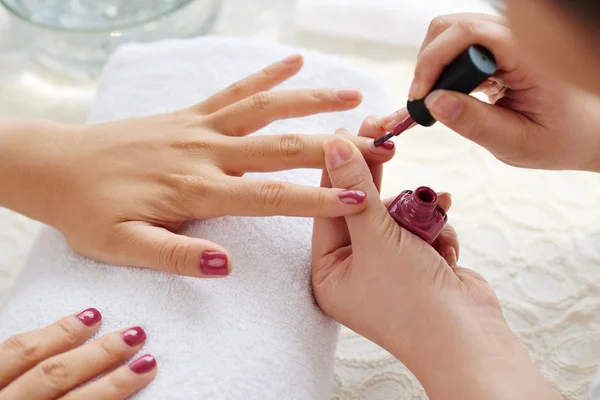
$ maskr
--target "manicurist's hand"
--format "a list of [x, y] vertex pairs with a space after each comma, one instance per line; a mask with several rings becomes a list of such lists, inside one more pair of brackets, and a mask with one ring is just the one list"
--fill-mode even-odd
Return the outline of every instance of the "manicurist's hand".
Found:
[[[361, 93], [354, 90], [317, 89], [301, 91], [267, 91], [297, 73], [303, 64], [301, 56], [291, 56], [233, 85], [196, 105], [178, 112], [87, 126], [69, 126], [44, 122], [29, 123], [9, 122], [0, 125], [0, 204], [51, 225], [61, 231], [75, 252], [107, 263], [152, 268], [177, 274], [198, 277], [221, 277], [231, 272], [231, 261], [225, 248], [206, 240], [182, 236], [174, 233], [185, 221], [223, 216], [339, 216], [357, 213], [365, 207], [360, 194], [339, 189], [305, 187], [288, 183], [248, 178], [243, 176], [246, 172], [263, 172], [299, 168], [322, 168], [324, 164], [322, 144], [330, 135], [301, 135], [247, 136], [276, 120], [351, 109], [361, 104]], [[393, 157], [393, 147], [373, 147], [373, 140], [354, 138], [354, 142], [368, 160], [381, 163]]]
[[317, 218], [314, 225], [313, 242], [313, 289], [318, 304], [330, 316], [389, 351], [407, 366], [421, 382], [432, 399], [558, 399], [557, 395], [540, 374], [506, 323], [494, 292], [482, 277], [470, 270], [451, 265], [439, 255], [449, 246], [457, 250], [456, 237], [450, 229], [443, 232], [435, 249], [416, 236], [400, 228], [390, 216], [383, 202], [379, 201], [380, 166], [370, 169], [359, 151], [347, 138], [335, 137], [324, 144], [327, 169], [322, 182], [323, 186], [367, 192], [367, 207], [360, 213], [342, 218]]
[[[408, 96], [412, 99], [422, 99], [428, 94], [445, 67], [470, 45], [479, 44], [485, 46], [495, 55], [499, 72], [479, 89], [487, 94], [492, 104], [485, 103], [474, 97], [446, 91], [434, 91], [426, 97], [426, 105], [436, 119], [461, 135], [483, 146], [501, 161], [514, 166], [547, 169], [571, 169], [600, 171], [600, 100], [551, 78], [542, 75], [539, 67], [529, 63], [527, 55], [522, 53], [505, 19], [501, 17], [475, 14], [458, 14], [435, 18], [431, 24], [418, 56], [414, 80]], [[380, 120], [380, 124], [390, 130], [408, 114], [405, 109]]]
[[157, 374], [157, 361], [149, 354], [143, 355], [129, 361], [142, 347], [146, 339], [146, 334], [141, 327], [134, 327], [106, 334], [96, 340], [83, 344], [99, 330], [101, 319], [101, 312], [91, 307], [75, 315], [68, 316], [45, 328], [35, 331], [17, 334], [0, 344], [0, 400], [26, 399], [47, 400], [55, 399], [68, 400], [113, 400], [126, 399], [147, 385]]

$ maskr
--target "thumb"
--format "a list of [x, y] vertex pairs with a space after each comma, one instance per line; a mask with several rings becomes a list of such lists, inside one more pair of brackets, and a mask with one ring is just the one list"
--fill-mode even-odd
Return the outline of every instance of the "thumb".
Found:
[[137, 222], [125, 223], [122, 243], [119, 252], [122, 263], [133, 266], [158, 270], [173, 274], [192, 277], [211, 278], [227, 276], [231, 270], [231, 263], [229, 255], [222, 247], [209, 241], [177, 234], [163, 228]]
[[509, 109], [486, 103], [474, 97], [456, 92], [437, 90], [427, 96], [425, 103], [428, 109], [434, 118], [454, 131], [487, 149], [498, 158], [510, 157], [522, 150], [523, 136], [527, 132], [523, 125], [523, 118]]
[[345, 217], [352, 243], [357, 244], [363, 244], [368, 238], [377, 240], [375, 229], [380, 232], [381, 226], [387, 223], [394, 224], [393, 220], [389, 215], [388, 211], [379, 198], [379, 193], [373, 181], [373, 177], [365, 160], [353, 143], [338, 136], [324, 143], [324, 151], [327, 171], [333, 187], [342, 188], [355, 193], [366, 195], [367, 205], [364, 210], [354, 215]]

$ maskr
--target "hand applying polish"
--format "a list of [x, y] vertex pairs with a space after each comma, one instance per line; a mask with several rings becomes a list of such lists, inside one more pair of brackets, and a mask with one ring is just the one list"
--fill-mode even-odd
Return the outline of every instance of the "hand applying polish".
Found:
[[[490, 51], [481, 46], [471, 46], [446, 66], [431, 90], [431, 91], [442, 90], [454, 91], [466, 94], [470, 93], [496, 73], [497, 69], [494, 57]], [[415, 99], [409, 95], [410, 99], [407, 103], [407, 115], [398, 125], [394, 127], [391, 133], [375, 140], [375, 146], [378, 146], [392, 137], [400, 134], [414, 125], [417, 124], [427, 127], [433, 125], [436, 121], [428, 109], [427, 97]], [[412, 91], [416, 91], [419, 87], [413, 84]]]

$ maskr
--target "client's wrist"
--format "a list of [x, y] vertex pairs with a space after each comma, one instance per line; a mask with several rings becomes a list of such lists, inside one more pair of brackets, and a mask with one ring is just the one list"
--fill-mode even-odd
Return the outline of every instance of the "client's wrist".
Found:
[[12, 120], [0, 122], [0, 190], [0, 206], [11, 209], [21, 214], [48, 224], [52, 224], [54, 210], [61, 197], [61, 185], [60, 172], [67, 162], [64, 153], [69, 151], [64, 145], [65, 134], [69, 131], [69, 126], [48, 121], [37, 120], [29, 121]]
[[475, 400], [480, 399], [507, 399], [516, 400], [536, 398], [542, 399], [560, 399], [555, 391], [543, 377], [507, 324], [500, 310], [494, 307], [488, 309], [468, 310], [449, 313], [445, 316], [425, 324], [430, 326], [431, 331], [423, 331], [415, 333], [408, 349], [400, 349], [399, 353], [393, 352], [413, 373], [421, 383], [432, 400], [445, 399]]

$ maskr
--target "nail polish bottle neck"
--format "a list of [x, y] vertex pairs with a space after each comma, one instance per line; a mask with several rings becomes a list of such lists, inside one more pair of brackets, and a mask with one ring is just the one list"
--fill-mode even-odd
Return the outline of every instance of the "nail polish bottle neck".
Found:
[[425, 222], [430, 220], [433, 218], [436, 211], [438, 201], [437, 194], [431, 189], [427, 187], [420, 187], [414, 191], [404, 206], [406, 214], [410, 216], [411, 219], [417, 222]]

